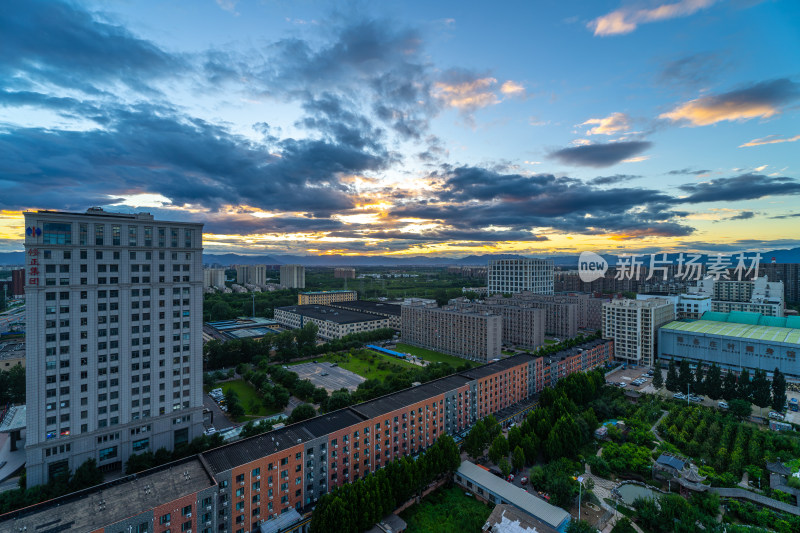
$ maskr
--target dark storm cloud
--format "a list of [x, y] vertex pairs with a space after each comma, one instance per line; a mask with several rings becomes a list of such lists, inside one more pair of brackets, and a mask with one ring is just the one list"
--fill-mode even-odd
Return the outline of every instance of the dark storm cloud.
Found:
[[613, 185], [637, 179], [643, 177], [638, 175], [633, 175], [618, 174], [611, 176], [602, 176], [591, 179], [588, 183], [592, 185]]
[[366, 117], [346, 108], [348, 102], [329, 93], [325, 93], [319, 98], [307, 102], [302, 106], [309, 115], [296, 123], [306, 128], [317, 130], [325, 134], [332, 140], [361, 150], [367, 149], [383, 151], [383, 147], [378, 143], [384, 138], [384, 132], [379, 128], [375, 128]]
[[674, 197], [656, 190], [632, 187], [604, 189], [573, 179], [544, 174], [529, 176], [504, 173], [499, 169], [490, 170], [478, 167], [447, 168], [433, 176], [441, 188], [436, 197], [425, 201], [408, 202], [392, 210], [392, 216], [399, 218], [408, 217], [435, 220], [458, 230], [471, 231], [491, 226], [508, 228], [512, 231], [529, 231], [536, 228], [552, 228], [563, 231], [590, 234], [614, 233], [636, 235], [688, 235], [694, 230], [675, 221], [687, 213], [671, 211]]
[[136, 37], [123, 27], [103, 21], [71, 4], [44, 0], [5, 0], [3, 4], [3, 13], [0, 17], [0, 32], [3, 42], [0, 58], [0, 78], [16, 89], [27, 89], [39, 83], [80, 90], [94, 95], [116, 83], [121, 83], [136, 90], [151, 91], [145, 81], [157, 78], [172, 77], [186, 68], [186, 63], [178, 57], [167, 53], [151, 43]]
[[800, 213], [795, 213], [791, 214], [782, 215], [772, 216], [768, 218], [775, 219], [780, 219], [795, 218], [800, 217]]
[[728, 220], [744, 220], [751, 219], [755, 217], [755, 213], [752, 211], [742, 211], [742, 212], [729, 218]]
[[677, 187], [689, 195], [679, 201], [685, 203], [718, 202], [744, 200], [752, 200], [772, 195], [793, 195], [800, 194], [800, 183], [789, 177], [775, 177], [758, 174], [748, 173], [736, 177], [716, 179], [700, 183], [692, 183], [681, 185]]
[[608, 143], [586, 145], [561, 149], [550, 153], [549, 157], [567, 165], [597, 167], [604, 167], [611, 166], [645, 151], [651, 147], [652, 143], [645, 141], [625, 141]]
[[40, 207], [63, 208], [67, 198], [79, 198], [83, 204], [108, 204], [97, 200], [105, 194], [117, 196], [142, 192], [159, 193], [171, 199], [176, 205], [193, 204], [213, 209], [225, 204], [244, 204], [264, 209], [309, 211], [326, 214], [351, 207], [354, 201], [348, 188], [338, 181], [339, 173], [356, 173], [384, 169], [387, 163], [385, 157], [339, 142], [312, 140], [283, 139], [270, 149], [229, 132], [226, 128], [165, 109], [142, 105], [107, 112], [108, 127], [103, 130], [73, 131], [54, 131], [37, 128], [18, 128], [0, 137], [0, 180], [4, 185], [0, 203], [5, 209], [30, 207], [32, 182], [37, 184], [36, 201]]
[[685, 169], [675, 170], [670, 171], [666, 174], [671, 175], [702, 175], [711, 172], [710, 170], [695, 170], [688, 168], [683, 168]]

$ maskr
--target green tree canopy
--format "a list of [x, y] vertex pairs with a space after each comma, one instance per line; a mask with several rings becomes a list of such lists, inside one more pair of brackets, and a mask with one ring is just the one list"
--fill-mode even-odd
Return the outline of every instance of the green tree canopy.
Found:
[[777, 411], [781, 411], [786, 403], [787, 399], [786, 392], [786, 381], [784, 376], [777, 367], [773, 372], [773, 378], [771, 386], [772, 400], [772, 408]]

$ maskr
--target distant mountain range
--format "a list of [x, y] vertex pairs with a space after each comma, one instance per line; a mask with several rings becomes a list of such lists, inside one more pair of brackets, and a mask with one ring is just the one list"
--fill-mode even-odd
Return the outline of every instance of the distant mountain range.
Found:
[[[217, 263], [222, 265], [241, 264], [299, 264], [310, 267], [332, 267], [341, 266], [364, 267], [393, 266], [400, 267], [423, 266], [487, 266], [490, 259], [520, 258], [525, 256], [510, 254], [498, 254], [472, 255], [459, 258], [428, 256], [353, 256], [331, 255], [311, 256], [289, 255], [243, 255], [229, 253], [225, 254], [203, 254], [204, 265]], [[773, 257], [779, 263], [800, 263], [800, 247], [795, 248], [762, 252], [762, 263], [770, 263]], [[24, 263], [24, 252], [0, 252], [0, 265], [19, 265]], [[567, 267], [577, 267], [578, 254], [550, 256], [556, 266]], [[617, 263], [617, 255], [603, 255], [611, 266]], [[674, 262], [678, 253], [668, 254], [668, 259]], [[703, 254], [701, 262], [706, 262], [709, 256]], [[645, 265], [649, 257], [649, 253], [642, 258]], [[747, 253], [747, 258], [753, 255]]]

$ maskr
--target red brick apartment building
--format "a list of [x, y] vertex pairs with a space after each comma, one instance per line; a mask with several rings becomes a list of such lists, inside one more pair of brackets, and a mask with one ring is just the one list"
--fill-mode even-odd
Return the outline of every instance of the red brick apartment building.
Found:
[[528, 399], [568, 373], [588, 369], [608, 361], [612, 352], [612, 341], [595, 341], [547, 359], [521, 354], [240, 441], [154, 469], [0, 516], [0, 530], [92, 531], [105, 533], [136, 532], [242, 533], [257, 530], [263, 522], [274, 520], [286, 531], [306, 532], [310, 521], [303, 513], [311, 511], [319, 497], [340, 485], [356, 480], [399, 457], [417, 454], [431, 445], [440, 435], [461, 433], [479, 419]]

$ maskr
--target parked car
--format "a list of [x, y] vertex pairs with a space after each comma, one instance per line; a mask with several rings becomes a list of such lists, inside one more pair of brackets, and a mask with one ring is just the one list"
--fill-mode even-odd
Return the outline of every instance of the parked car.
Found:
[[686, 396], [681, 393], [675, 393], [673, 396], [674, 400], [675, 399], [681, 400], [686, 399]]
[[773, 411], [771, 411], [768, 416], [772, 419], [778, 420], [782, 420], [784, 419], [784, 415], [780, 413]]
[[507, 478], [508, 483], [509, 482], [513, 482], [513, 481], [515, 478], [514, 474], [509, 474]]
[[521, 476], [520, 482], [522, 485], [526, 485], [527, 484], [529, 480], [528, 477], [523, 476], [522, 478]]
[[323, 377], [330, 375], [328, 374], [330, 373], [325, 372], [323, 372], [319, 375]]

